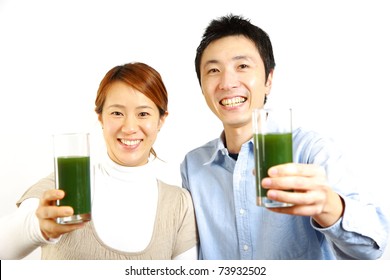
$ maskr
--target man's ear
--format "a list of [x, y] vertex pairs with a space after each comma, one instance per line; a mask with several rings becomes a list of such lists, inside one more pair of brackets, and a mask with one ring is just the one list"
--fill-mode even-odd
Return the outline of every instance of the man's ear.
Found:
[[268, 92], [269, 94], [270, 88], [271, 90], [273, 80], [273, 76], [274, 70], [271, 70], [269, 74], [268, 75], [265, 86], [268, 88], [269, 88]]

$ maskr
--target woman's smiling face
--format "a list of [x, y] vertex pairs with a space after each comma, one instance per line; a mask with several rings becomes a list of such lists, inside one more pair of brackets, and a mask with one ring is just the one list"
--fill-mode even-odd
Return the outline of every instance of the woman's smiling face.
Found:
[[115, 162], [124, 166], [138, 166], [147, 164], [151, 149], [157, 137], [157, 135], [165, 120], [167, 113], [161, 117], [157, 106], [146, 96], [125, 83], [120, 81], [116, 81], [109, 86], [104, 104], [102, 113], [99, 118], [103, 128], [103, 133], [106, 144], [109, 157]]

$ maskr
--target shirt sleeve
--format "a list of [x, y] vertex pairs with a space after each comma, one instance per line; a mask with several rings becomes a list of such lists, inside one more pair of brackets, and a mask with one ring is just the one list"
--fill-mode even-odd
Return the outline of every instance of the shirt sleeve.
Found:
[[387, 245], [388, 221], [379, 208], [378, 209], [370, 204], [366, 205], [352, 199], [349, 199], [344, 197], [345, 205], [344, 215], [333, 225], [327, 228], [321, 228], [312, 218], [311, 220], [312, 226], [317, 230], [323, 233], [331, 243], [334, 251], [338, 259], [377, 259], [381, 257]]
[[328, 182], [335, 192], [338, 193], [345, 203], [344, 213], [340, 220], [329, 228], [322, 228], [311, 219], [312, 226], [317, 230], [324, 234], [331, 243], [337, 258], [342, 259], [376, 259], [381, 257], [387, 245], [389, 230], [389, 221], [382, 208], [367, 196], [362, 193], [358, 174], [354, 174], [353, 170], [350, 169], [348, 160], [333, 140], [329, 138], [323, 138], [316, 134], [306, 137], [302, 131], [300, 134], [296, 135], [296, 150], [299, 157], [295, 160], [301, 163], [307, 163], [322, 166], [326, 171]]
[[17, 209], [11, 214], [0, 218], [0, 225], [2, 229], [0, 232], [0, 259], [22, 259], [36, 249], [44, 244], [50, 244], [56, 241], [47, 241], [43, 236], [40, 229], [38, 219], [35, 214], [35, 212], [39, 204], [39, 199], [35, 198], [30, 198], [23, 201]]

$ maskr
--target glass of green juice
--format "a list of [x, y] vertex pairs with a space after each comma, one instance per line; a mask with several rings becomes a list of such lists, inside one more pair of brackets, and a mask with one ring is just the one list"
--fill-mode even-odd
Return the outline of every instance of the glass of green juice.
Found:
[[64, 191], [66, 196], [62, 199], [57, 201], [57, 206], [71, 206], [74, 211], [73, 215], [68, 217], [57, 217], [57, 223], [62, 224], [68, 224], [79, 223], [91, 220], [91, 183], [90, 160], [89, 133], [67, 133], [65, 134], [57, 134], [53, 135], [54, 145], [54, 158], [55, 176], [56, 188]]
[[291, 204], [268, 199], [267, 194], [268, 189], [262, 188], [261, 183], [262, 179], [268, 176], [268, 169], [273, 166], [281, 164], [293, 162], [292, 131], [292, 112], [291, 108], [260, 108], [253, 111], [253, 127], [254, 147], [255, 163], [257, 194], [257, 205], [271, 208], [274, 207], [288, 207], [293, 205]]

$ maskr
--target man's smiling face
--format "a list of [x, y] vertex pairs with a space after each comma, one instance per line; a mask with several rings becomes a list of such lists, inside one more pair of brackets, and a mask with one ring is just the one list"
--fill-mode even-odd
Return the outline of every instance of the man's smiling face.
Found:
[[265, 95], [269, 93], [271, 87], [272, 77], [272, 72], [266, 82], [264, 64], [254, 43], [244, 36], [229, 36], [214, 41], [207, 46], [202, 56], [200, 67], [202, 92], [209, 107], [212, 111], [223, 123], [225, 129], [232, 128], [251, 127], [253, 109], [263, 107]]

